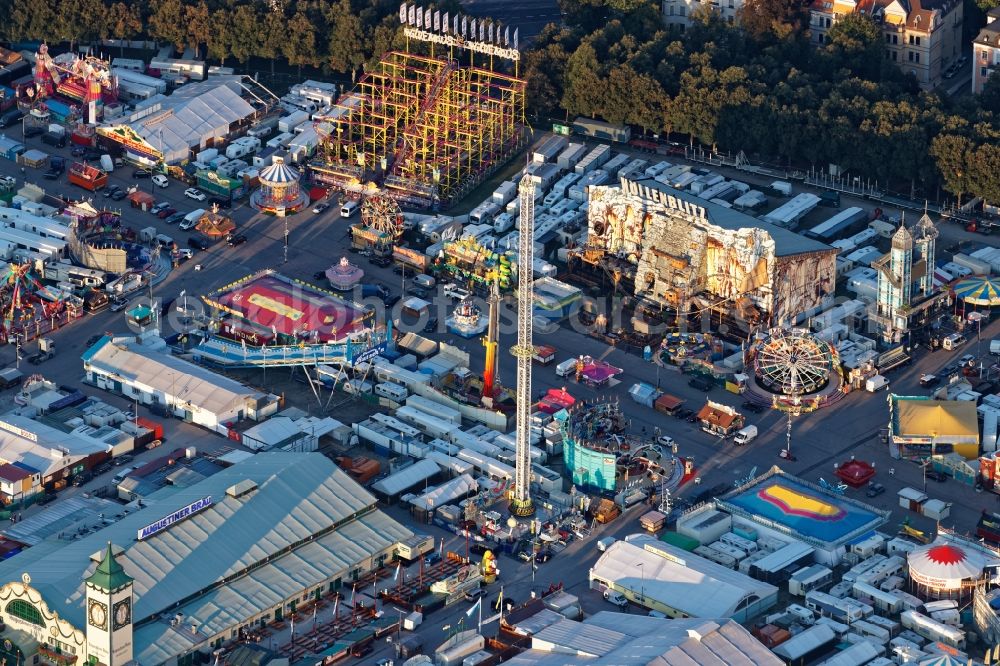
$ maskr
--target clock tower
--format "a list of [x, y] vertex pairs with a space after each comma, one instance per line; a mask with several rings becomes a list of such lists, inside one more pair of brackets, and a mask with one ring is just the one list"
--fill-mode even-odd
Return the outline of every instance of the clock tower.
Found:
[[133, 580], [117, 561], [110, 542], [94, 572], [86, 581], [86, 626], [87, 652], [92, 661], [105, 666], [123, 666], [133, 660], [133, 628], [132, 624]]

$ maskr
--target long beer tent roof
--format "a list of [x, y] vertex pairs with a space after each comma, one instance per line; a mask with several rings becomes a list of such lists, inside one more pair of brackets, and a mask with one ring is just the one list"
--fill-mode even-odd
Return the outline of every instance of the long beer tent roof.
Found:
[[231, 124], [246, 118], [254, 113], [255, 108], [240, 95], [240, 77], [214, 78], [205, 81], [186, 84], [160, 101], [161, 110], [131, 124], [132, 128], [152, 147], [162, 152], [167, 162], [175, 162], [187, 158], [192, 147], [199, 147], [212, 138], [228, 135]]
[[896, 434], [906, 436], [929, 436], [946, 437], [950, 436], [977, 437], [979, 433], [976, 406], [975, 402], [965, 401], [948, 401], [917, 399], [898, 399], [895, 404], [898, 411], [898, 430]]
[[[85, 581], [106, 553], [109, 540], [117, 553], [116, 561], [134, 581], [136, 660], [151, 664], [166, 663], [208, 636], [224, 632], [270, 609], [298, 591], [308, 590], [365, 560], [413, 533], [375, 508], [375, 498], [319, 453], [260, 453], [189, 487], [168, 487], [143, 499], [143, 508], [130, 512], [103, 529], [69, 540], [52, 537], [0, 563], [0, 575], [5, 580], [19, 580], [25, 571], [52, 611], [79, 628], [85, 625]], [[210, 496], [212, 505], [140, 541], [136, 540], [137, 531]], [[177, 611], [200, 626], [198, 635], [178, 631], [168, 623]], [[161, 621], [145, 621], [158, 613]]]

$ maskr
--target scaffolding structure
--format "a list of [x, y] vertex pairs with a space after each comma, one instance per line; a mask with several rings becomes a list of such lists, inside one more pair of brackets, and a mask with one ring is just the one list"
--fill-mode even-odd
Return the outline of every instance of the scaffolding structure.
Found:
[[315, 122], [323, 146], [311, 166], [316, 180], [352, 190], [363, 190], [366, 182], [378, 182], [397, 200], [414, 205], [430, 207], [446, 206], [463, 196], [514, 155], [524, 142], [525, 80], [486, 68], [460, 66], [457, 60], [391, 51], [365, 73], [355, 90], [342, 98], [328, 115]]

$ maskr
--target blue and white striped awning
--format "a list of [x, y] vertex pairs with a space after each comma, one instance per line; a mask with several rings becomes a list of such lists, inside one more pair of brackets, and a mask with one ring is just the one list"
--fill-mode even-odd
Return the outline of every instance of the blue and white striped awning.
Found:
[[274, 185], [291, 184], [299, 181], [300, 176], [296, 170], [284, 164], [284, 159], [279, 156], [274, 156], [272, 164], [264, 169], [260, 172], [259, 179], [262, 183]]

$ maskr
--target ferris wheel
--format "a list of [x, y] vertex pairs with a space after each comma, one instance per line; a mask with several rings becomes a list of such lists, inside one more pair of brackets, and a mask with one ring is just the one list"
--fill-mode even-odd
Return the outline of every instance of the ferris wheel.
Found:
[[362, 205], [362, 222], [363, 226], [393, 241], [398, 240], [403, 231], [403, 221], [401, 209], [396, 201], [391, 197], [382, 194], [366, 196]]
[[755, 371], [758, 379], [768, 390], [788, 396], [809, 394], [818, 391], [828, 384], [833, 370], [831, 349], [828, 343], [819, 339], [802, 329], [774, 329], [758, 344], [756, 352]]

